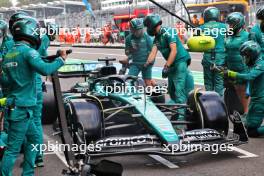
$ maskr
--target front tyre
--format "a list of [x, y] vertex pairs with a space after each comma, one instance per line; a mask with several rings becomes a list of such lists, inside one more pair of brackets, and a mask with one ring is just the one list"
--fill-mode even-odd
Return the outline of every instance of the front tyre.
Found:
[[192, 112], [190, 116], [187, 116], [187, 121], [191, 121], [195, 123], [191, 124], [187, 125], [188, 130], [201, 129], [207, 128], [216, 130], [220, 133], [224, 133], [226, 136], [228, 133], [229, 125], [227, 108], [226, 107], [224, 102], [220, 96], [217, 93], [209, 91], [199, 91], [195, 90], [197, 91], [193, 91], [189, 94], [188, 103]]

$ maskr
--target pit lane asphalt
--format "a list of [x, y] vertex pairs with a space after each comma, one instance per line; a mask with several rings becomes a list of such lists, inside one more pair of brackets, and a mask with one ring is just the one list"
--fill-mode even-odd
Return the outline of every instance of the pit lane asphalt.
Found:
[[[130, 156], [112, 157], [107, 159], [121, 163], [124, 168], [124, 176], [192, 176], [221, 176], [225, 175], [232, 176], [263, 176], [264, 154], [264, 139], [250, 139], [249, 143], [238, 147], [239, 149], [243, 149], [240, 153], [236, 151], [230, 152], [222, 152], [217, 155], [214, 155], [208, 152], [200, 152], [181, 157], [165, 157], [159, 158], [159, 161], [155, 160], [148, 155], [142, 156]], [[123, 59], [125, 56], [123, 50], [115, 49], [103, 49], [73, 48], [73, 54], [71, 54], [70, 58], [86, 59], [95, 60], [100, 57], [110, 56], [119, 59]], [[37, 176], [57, 176], [61, 175], [61, 171], [66, 168], [61, 158], [62, 154], [56, 153], [49, 153], [45, 152], [45, 168], [37, 168], [35, 174]], [[201, 63], [201, 54], [192, 53], [192, 61], [191, 70], [196, 71], [202, 71]], [[48, 140], [61, 142], [58, 136], [53, 136], [53, 131], [50, 125], [44, 125], [45, 142], [46, 144]], [[14, 172], [15, 176], [20, 175], [22, 169], [18, 167], [22, 160], [22, 156], [18, 159]], [[164, 63], [160, 54], [156, 61], [155, 66], [162, 67]], [[69, 84], [73, 80], [68, 80], [62, 83], [64, 88], [68, 88]], [[58, 48], [52, 46], [49, 51], [50, 54], [54, 54]], [[175, 167], [174, 166], [180, 167], [172, 169], [167, 166]], [[160, 162], [165, 159], [165, 165]], [[253, 155], [257, 155], [257, 158]]]

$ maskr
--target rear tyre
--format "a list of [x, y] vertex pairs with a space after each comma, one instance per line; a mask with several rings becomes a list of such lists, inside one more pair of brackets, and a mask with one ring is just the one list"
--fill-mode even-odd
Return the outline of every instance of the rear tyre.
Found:
[[43, 101], [42, 118], [42, 124], [50, 124], [54, 123], [57, 119], [57, 111], [54, 93], [53, 86], [51, 82], [45, 82], [45, 91], [43, 93]]

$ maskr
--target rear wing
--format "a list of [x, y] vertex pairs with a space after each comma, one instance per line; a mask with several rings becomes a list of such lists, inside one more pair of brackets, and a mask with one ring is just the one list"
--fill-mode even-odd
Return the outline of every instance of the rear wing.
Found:
[[79, 59], [67, 59], [65, 65], [61, 67], [58, 71], [58, 75], [60, 78], [64, 78], [81, 77], [87, 77], [92, 71], [101, 66], [101, 64], [96, 61], [92, 61]]

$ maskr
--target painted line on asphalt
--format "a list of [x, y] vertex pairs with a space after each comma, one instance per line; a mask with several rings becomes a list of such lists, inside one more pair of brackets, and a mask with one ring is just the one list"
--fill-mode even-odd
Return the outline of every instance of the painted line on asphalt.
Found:
[[148, 156], [155, 160], [171, 169], [174, 169], [181, 168], [177, 165], [176, 165], [173, 163], [158, 155], [150, 155]]
[[55, 155], [55, 152], [44, 152], [43, 155]]
[[[56, 150], [52, 153], [55, 153], [56, 155], [62, 162], [67, 168], [68, 166], [68, 165], [64, 155], [63, 152], [60, 152]], [[50, 144], [56, 145], [57, 144], [55, 140], [51, 139], [50, 137], [45, 134], [43, 134], [43, 139], [50, 142]]]
[[259, 156], [255, 154], [239, 148], [237, 147], [229, 147], [230, 149], [239, 153], [243, 155], [240, 155], [236, 157], [243, 159], [244, 158], [252, 158], [259, 157]]

